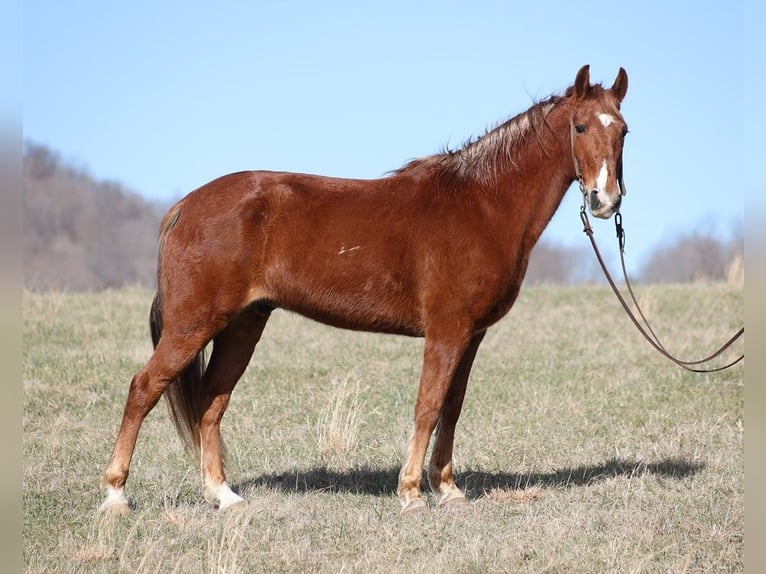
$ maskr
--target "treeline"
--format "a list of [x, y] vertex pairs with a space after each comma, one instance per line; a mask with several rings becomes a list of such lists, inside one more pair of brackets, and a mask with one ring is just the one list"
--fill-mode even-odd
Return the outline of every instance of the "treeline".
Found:
[[743, 229], [741, 224], [734, 229], [729, 239], [720, 239], [710, 232], [703, 230], [695, 230], [678, 236], [671, 242], [656, 248], [641, 273], [641, 280], [648, 283], [667, 282], [683, 282], [707, 279], [720, 280], [741, 284], [744, 279], [744, 236]]
[[100, 290], [133, 284], [154, 285], [156, 269], [156, 246], [157, 230], [165, 207], [145, 201], [138, 195], [123, 188], [119, 183], [95, 181], [86, 171], [67, 166], [56, 153], [42, 146], [27, 143], [24, 150], [23, 166], [24, 221], [23, 244], [23, 274], [25, 287], [36, 290], [58, 289], [71, 291]]
[[[155, 286], [157, 230], [167, 205], [149, 202], [115, 182], [97, 181], [84, 170], [67, 165], [57, 153], [43, 146], [27, 142], [24, 149], [23, 168], [24, 213], [23, 272], [25, 287], [36, 290], [94, 291], [131, 285]], [[646, 282], [676, 282], [702, 279], [738, 281], [744, 273], [743, 259], [744, 247], [743, 234], [741, 228], [730, 240], [723, 240], [699, 231], [679, 237], [671, 244], [658, 247], [635, 280]], [[526, 279], [527, 284], [554, 283], [596, 283], [604, 281], [587, 244], [574, 248], [555, 245], [543, 239], [533, 250]]]

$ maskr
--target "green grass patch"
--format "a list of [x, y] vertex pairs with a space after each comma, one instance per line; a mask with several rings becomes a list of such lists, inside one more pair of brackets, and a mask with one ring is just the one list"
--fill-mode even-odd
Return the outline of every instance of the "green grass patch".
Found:
[[[409, 435], [423, 345], [422, 340], [336, 330], [276, 310], [248, 369], [235, 390], [222, 427], [230, 458], [230, 483], [249, 503], [235, 512], [218, 512], [203, 502], [197, 465], [186, 457], [162, 404], [149, 415], [139, 437], [127, 490], [136, 510], [124, 517], [98, 515], [100, 475], [110, 455], [131, 377], [151, 354], [147, 317], [152, 293], [133, 289], [92, 294], [24, 293], [24, 556], [26, 572], [596, 572], [743, 571], [744, 496], [744, 365], [717, 374], [689, 374], [660, 357], [640, 338], [607, 288], [546, 286], [525, 289], [508, 316], [490, 330], [477, 357], [456, 436], [455, 465], [458, 481], [473, 503], [461, 511], [438, 510], [413, 520], [401, 519], [395, 494], [397, 475]], [[640, 287], [639, 298], [669, 350], [689, 359], [709, 353], [744, 322], [743, 290], [726, 284], [696, 284]]]

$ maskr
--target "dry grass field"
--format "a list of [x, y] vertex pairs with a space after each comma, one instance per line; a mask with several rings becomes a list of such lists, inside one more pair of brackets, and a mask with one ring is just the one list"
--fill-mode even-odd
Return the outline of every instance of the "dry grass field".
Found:
[[[150, 414], [139, 437], [127, 491], [136, 508], [127, 516], [98, 515], [99, 477], [109, 457], [131, 377], [150, 354], [147, 315], [152, 293], [135, 289], [94, 294], [24, 293], [24, 316], [24, 559], [26, 572], [210, 572], [455, 572], [738, 572], [743, 570], [744, 500], [744, 366], [711, 375], [688, 374], [660, 357], [639, 337], [606, 287], [528, 287], [505, 319], [489, 331], [474, 367], [456, 439], [456, 478], [473, 503], [460, 511], [439, 509], [412, 519], [402, 519], [395, 494], [397, 475], [409, 434], [423, 340], [338, 331], [277, 310], [222, 422], [230, 460], [230, 483], [249, 503], [236, 511], [218, 512], [203, 502], [196, 465], [186, 457], [162, 403]], [[638, 288], [641, 300], [670, 349], [685, 357], [699, 356], [733, 333], [745, 319], [743, 287], [701, 283]]]

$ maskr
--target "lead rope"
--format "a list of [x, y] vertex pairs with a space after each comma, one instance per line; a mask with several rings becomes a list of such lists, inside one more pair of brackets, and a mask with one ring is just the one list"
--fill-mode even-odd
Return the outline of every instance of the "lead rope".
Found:
[[584, 227], [584, 231], [588, 237], [598, 261], [611, 287], [628, 316], [641, 334], [659, 353], [679, 366], [691, 372], [708, 373], [722, 371], [735, 365], [744, 359], [744, 354], [740, 355], [737, 359], [721, 367], [710, 369], [694, 368], [690, 365], [699, 365], [715, 359], [744, 334], [744, 326], [722, 346], [710, 356], [699, 360], [689, 361], [679, 359], [668, 352], [655, 333], [641, 309], [634, 294], [627, 274], [624, 257], [625, 234], [622, 224], [621, 214], [615, 213], [615, 222], [624, 279], [633, 303], [645, 325], [646, 329], [641, 325], [620, 292], [610, 274], [604, 262], [595, 240], [594, 233], [589, 221], [586, 210], [586, 199], [584, 191], [585, 187], [581, 177], [578, 177], [580, 188], [583, 193], [583, 204], [580, 209], [580, 216]]

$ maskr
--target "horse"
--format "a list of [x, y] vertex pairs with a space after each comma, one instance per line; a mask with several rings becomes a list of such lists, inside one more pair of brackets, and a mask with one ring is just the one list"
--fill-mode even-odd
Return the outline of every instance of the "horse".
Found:
[[[300, 173], [248, 171], [226, 174], [189, 193], [168, 210], [159, 229], [157, 288], [149, 314], [154, 353], [131, 381], [114, 448], [99, 485], [107, 492], [101, 511], [127, 512], [130, 506], [124, 489], [141, 424], [164, 393], [179, 436], [200, 460], [204, 498], [221, 510], [246, 502], [227, 485], [223, 462], [220, 424], [234, 388], [249, 363], [272, 311], [282, 309], [334, 327], [424, 338], [422, 369], [415, 403], [412, 431], [398, 478], [397, 494], [403, 515], [429, 509], [421, 492], [426, 450], [435, 435], [426, 475], [437, 506], [467, 505], [467, 498], [454, 481], [452, 461], [454, 435], [474, 358], [487, 330], [508, 312], [519, 294], [531, 251], [571, 184], [576, 181], [593, 216], [606, 219], [618, 212], [625, 190], [622, 178], [622, 153], [627, 127], [619, 108], [629, 85], [626, 71], [621, 67], [611, 88], [591, 83], [588, 65], [579, 68], [573, 84], [560, 95], [553, 95], [457, 148], [414, 160], [378, 179], [345, 179]], [[211, 341], [213, 350], [206, 365], [204, 351]]]

